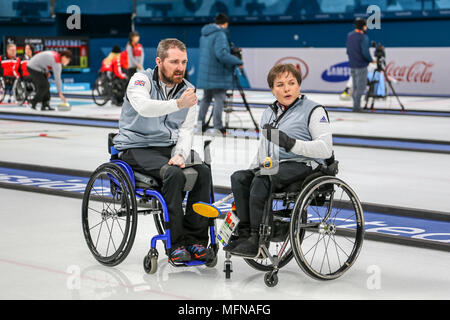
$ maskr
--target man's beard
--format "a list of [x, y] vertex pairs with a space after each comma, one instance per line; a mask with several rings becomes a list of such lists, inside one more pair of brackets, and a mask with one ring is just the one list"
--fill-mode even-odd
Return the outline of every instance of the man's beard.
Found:
[[[184, 73], [185, 72], [174, 72], [171, 76], [167, 76], [167, 73], [165, 68], [161, 65], [161, 73], [162, 81], [167, 84], [171, 85], [181, 83], [183, 79]], [[176, 77], [177, 75], [181, 75], [181, 78], [179, 78], [175, 79], [175, 75]]]

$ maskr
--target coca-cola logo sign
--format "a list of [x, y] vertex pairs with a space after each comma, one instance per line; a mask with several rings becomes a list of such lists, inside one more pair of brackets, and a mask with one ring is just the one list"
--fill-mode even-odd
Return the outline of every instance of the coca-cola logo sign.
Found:
[[385, 66], [385, 71], [386, 75], [393, 78], [399, 82], [418, 83], [430, 83], [433, 73], [431, 69], [435, 63], [422, 61], [417, 61], [409, 65], [397, 65], [396, 61], [391, 61]]
[[295, 57], [284, 57], [276, 62], [274, 65], [281, 64], [293, 64], [299, 71], [301, 75], [302, 80], [304, 80], [307, 76], [309, 72], [309, 68], [305, 61], [299, 58]]

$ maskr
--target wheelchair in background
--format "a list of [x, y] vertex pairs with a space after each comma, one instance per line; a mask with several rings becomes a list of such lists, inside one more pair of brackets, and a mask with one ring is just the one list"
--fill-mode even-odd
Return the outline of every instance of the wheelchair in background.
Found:
[[116, 105], [121, 106], [123, 102], [123, 98], [125, 93], [127, 81], [124, 79], [120, 79], [116, 77], [110, 72], [100, 72], [93, 85], [91, 95], [95, 104], [99, 106], [103, 106], [109, 101]]
[[8, 104], [11, 100], [13, 96], [15, 101], [18, 105], [23, 105], [24, 103], [33, 99], [36, 92], [35, 86], [30, 79], [26, 79], [11, 77], [0, 77], [0, 102], [2, 102], [7, 95], [9, 95]]
[[331, 280], [342, 276], [356, 261], [362, 246], [364, 235], [364, 216], [362, 206], [355, 192], [342, 180], [336, 177], [338, 170], [338, 163], [333, 156], [317, 167], [309, 176], [288, 186], [282, 190], [273, 190], [265, 206], [263, 221], [259, 229], [259, 253], [254, 257], [246, 257], [235, 255], [226, 252], [224, 266], [225, 278], [229, 278], [232, 271], [231, 256], [243, 257], [246, 263], [257, 270], [266, 272], [264, 278], [265, 284], [270, 287], [277, 285], [279, 269], [285, 266], [294, 258], [302, 270], [308, 275], [315, 279], [322, 280]]
[[[161, 240], [165, 244], [166, 254], [171, 247], [170, 226], [169, 214], [165, 200], [161, 194], [161, 186], [154, 178], [135, 171], [125, 162], [119, 159], [119, 152], [113, 147], [112, 140], [116, 134], [112, 133], [108, 136], [109, 153], [112, 155], [110, 161], [99, 166], [90, 177], [84, 193], [82, 205], [82, 224], [85, 240], [91, 252], [97, 261], [106, 266], [114, 266], [119, 264], [127, 257], [134, 243], [139, 215], [153, 215], [158, 235], [152, 236], [150, 249], [143, 261], [143, 266], [146, 273], [152, 274], [157, 271], [158, 261], [158, 252], [156, 248], [157, 241]], [[217, 263], [218, 246], [215, 233], [215, 219], [209, 219], [210, 243], [208, 249], [210, 258], [205, 261], [195, 260], [184, 263], [169, 261], [175, 267], [203, 265], [214, 267]], [[183, 171], [186, 177], [185, 192], [189, 191], [194, 185], [198, 173], [192, 168], [186, 167]], [[211, 141], [205, 141], [205, 157], [209, 151], [208, 146]], [[211, 202], [215, 198], [211, 187]]]

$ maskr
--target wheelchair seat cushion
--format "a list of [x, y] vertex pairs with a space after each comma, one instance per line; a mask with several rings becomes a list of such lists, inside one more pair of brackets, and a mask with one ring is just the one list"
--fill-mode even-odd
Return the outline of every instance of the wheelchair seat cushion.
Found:
[[135, 181], [137, 189], [138, 188], [158, 188], [161, 186], [160, 185], [157, 180], [152, 177], [141, 173], [136, 171], [134, 171]]
[[[198, 175], [198, 173], [194, 168], [188, 167], [182, 169], [182, 171], [186, 179], [183, 191], [191, 191], [193, 188], [196, 182]], [[160, 168], [160, 174], [161, 178], [164, 177], [165, 172], [170, 166], [167, 164]]]

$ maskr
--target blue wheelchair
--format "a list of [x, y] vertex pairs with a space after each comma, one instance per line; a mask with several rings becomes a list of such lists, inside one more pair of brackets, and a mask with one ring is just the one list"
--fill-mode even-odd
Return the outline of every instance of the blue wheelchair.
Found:
[[[106, 266], [114, 266], [120, 264], [128, 255], [133, 245], [135, 239], [138, 219], [138, 215], [153, 215], [158, 234], [152, 237], [149, 251], [143, 260], [143, 266], [146, 273], [151, 274], [157, 272], [158, 260], [157, 241], [164, 241], [166, 255], [171, 247], [170, 220], [166, 203], [162, 195], [158, 181], [152, 177], [133, 170], [126, 162], [120, 160], [118, 151], [113, 147], [112, 140], [116, 134], [112, 133], [108, 137], [108, 142], [110, 161], [99, 166], [93, 173], [88, 182], [84, 193], [82, 205], [82, 224], [85, 240], [92, 254], [99, 263]], [[180, 267], [204, 265], [208, 267], [214, 267], [217, 263], [218, 244], [216, 240], [215, 219], [209, 218], [210, 243], [208, 247], [208, 261], [193, 260], [185, 263], [175, 262], [168, 258], [169, 263], [176, 267]], [[192, 168], [187, 168], [183, 170], [186, 177], [185, 192], [189, 192], [194, 185], [197, 177], [197, 172]], [[211, 141], [206, 141], [204, 146], [205, 150], [205, 158], [209, 156], [209, 145]], [[211, 186], [211, 203], [214, 202], [214, 194]], [[209, 166], [210, 160], [204, 162]]]

